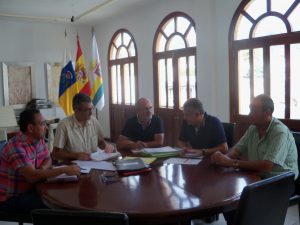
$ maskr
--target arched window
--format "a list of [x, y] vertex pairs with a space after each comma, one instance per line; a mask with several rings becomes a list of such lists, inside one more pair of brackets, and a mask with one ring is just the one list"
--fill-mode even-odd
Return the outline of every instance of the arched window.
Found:
[[270, 95], [274, 102], [275, 106], [274, 116], [285, 120], [290, 126], [290, 128], [297, 129], [294, 125], [296, 121], [300, 119], [300, 89], [299, 91], [300, 76], [300, 0], [243, 0], [237, 10], [232, 20], [229, 34], [230, 48], [230, 74], [231, 106], [231, 121], [237, 121], [242, 120], [244, 115], [249, 114], [249, 104], [254, 96], [264, 93]]
[[133, 38], [129, 32], [125, 30], [118, 30], [115, 34], [111, 43], [110, 42], [109, 61], [109, 67], [111, 83], [111, 99], [113, 104], [125, 104], [130, 105], [135, 104], [136, 100], [136, 91], [137, 77], [136, 72], [137, 62], [135, 42], [134, 42]]
[[[181, 109], [185, 101], [190, 98], [196, 97], [197, 93], [196, 82], [196, 39], [195, 24], [192, 18], [186, 14], [181, 12], [174, 12], [163, 19], [156, 32], [153, 45], [154, 78], [155, 110], [162, 118], [176, 115], [177, 120], [181, 120]], [[168, 140], [167, 130], [169, 125], [166, 119], [164, 120], [166, 128], [166, 139], [167, 144], [174, 144], [173, 140]], [[177, 128], [171, 129], [174, 136], [177, 135]], [[177, 123], [180, 121], [170, 121], [170, 123]], [[174, 137], [177, 141], [178, 135], [176, 138]]]
[[111, 136], [114, 142], [119, 135], [125, 120], [128, 118], [128, 115], [132, 114], [133, 108], [138, 96], [138, 90], [137, 86], [138, 82], [137, 69], [137, 54], [136, 45], [132, 35], [131, 36], [130, 32], [124, 29], [119, 29], [113, 36], [109, 45], [108, 58], [109, 83], [110, 89], [110, 106]]

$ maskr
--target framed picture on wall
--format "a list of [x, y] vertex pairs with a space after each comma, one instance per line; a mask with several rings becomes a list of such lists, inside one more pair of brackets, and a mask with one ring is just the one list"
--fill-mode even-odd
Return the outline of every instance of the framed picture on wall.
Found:
[[62, 68], [62, 64], [57, 62], [53, 63], [46, 63], [46, 72], [47, 80], [46, 78], [47, 84], [47, 95], [49, 100], [50, 100], [57, 105], [60, 103], [58, 103], [59, 99], [59, 85], [61, 72]]
[[35, 95], [35, 88], [34, 67], [33, 63], [23, 63], [3, 62], [2, 65], [3, 87], [4, 97], [4, 105], [12, 105], [15, 109], [24, 108], [26, 103], [30, 101]]

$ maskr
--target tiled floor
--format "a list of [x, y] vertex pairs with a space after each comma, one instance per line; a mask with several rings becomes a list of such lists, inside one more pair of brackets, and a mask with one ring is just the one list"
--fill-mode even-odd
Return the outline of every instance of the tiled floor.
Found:
[[[294, 207], [290, 207], [288, 210], [286, 218], [284, 225], [300, 225], [299, 220], [298, 211], [298, 207], [296, 206], [292, 206]], [[219, 215], [219, 220], [213, 223], [208, 224], [210, 225], [226, 225], [226, 223], [222, 215]], [[196, 220], [198, 221], [194, 221], [192, 225], [207, 225], [207, 224], [200, 220]], [[16, 223], [8, 222], [4, 222], [0, 221], [0, 225], [19, 225]], [[30, 224], [26, 224], [24, 225], [28, 225]]]

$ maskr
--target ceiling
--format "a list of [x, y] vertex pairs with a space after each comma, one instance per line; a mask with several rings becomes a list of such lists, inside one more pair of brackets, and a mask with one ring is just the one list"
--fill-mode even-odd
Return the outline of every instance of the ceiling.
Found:
[[75, 24], [88, 24], [93, 25], [101, 20], [133, 8], [139, 7], [154, 0], [0, 0], [0, 19], [3, 18], [25, 20], [29, 20], [51, 22], [71, 23], [71, 19]]

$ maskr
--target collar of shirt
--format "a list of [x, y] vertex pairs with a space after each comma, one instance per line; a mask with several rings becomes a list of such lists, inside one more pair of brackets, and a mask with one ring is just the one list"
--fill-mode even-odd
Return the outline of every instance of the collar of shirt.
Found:
[[[266, 130], [266, 131], [263, 137], [260, 139], [261, 141], [265, 139], [269, 132], [272, 126], [275, 119], [273, 116], [272, 119], [269, 124], [267, 129]], [[259, 139], [259, 132], [257, 128], [255, 127], [256, 128], [256, 132]]]
[[203, 120], [202, 125], [201, 125], [198, 127], [194, 127], [196, 133], [198, 133], [198, 131], [201, 127], [205, 127], [205, 123], [207, 115], [205, 111], [203, 118]]
[[22, 132], [21, 131], [19, 132], [18, 133], [16, 138], [18, 138], [16, 139], [22, 142], [25, 142], [31, 145], [34, 145], [38, 143], [40, 141], [35, 139], [34, 139], [28, 136]]
[[[76, 128], [82, 128], [83, 127], [78, 121], [75, 116], [74, 114], [72, 117], [73, 127]], [[87, 126], [92, 122], [90, 120], [87, 120], [85, 126]]]
[[139, 116], [136, 116], [137, 120], [137, 121], [142, 127], [144, 129], [149, 126], [150, 126], [152, 119], [152, 115], [151, 118], [146, 126], [143, 125], [140, 121], [138, 117]]

